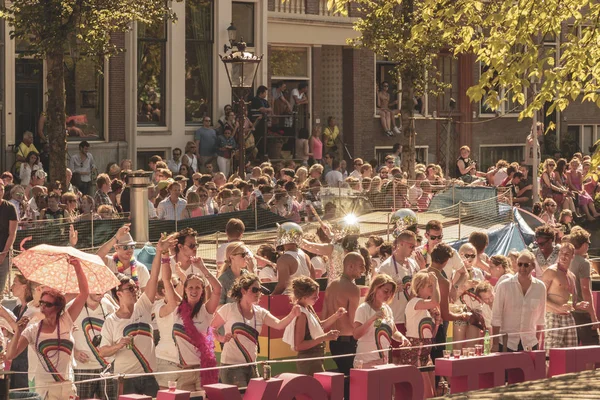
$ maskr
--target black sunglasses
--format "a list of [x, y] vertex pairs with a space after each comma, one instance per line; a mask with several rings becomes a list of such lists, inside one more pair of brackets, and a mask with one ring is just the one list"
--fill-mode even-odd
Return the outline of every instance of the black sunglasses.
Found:
[[44, 306], [49, 308], [54, 307], [57, 305], [54, 303], [41, 300], [40, 299], [39, 304], [40, 306]]
[[464, 257], [468, 259], [475, 259], [476, 255], [474, 254], [464, 254]]
[[196, 248], [197, 246], [197, 244], [196, 243], [192, 243], [185, 246], [189, 247], [192, 250]]
[[527, 263], [519, 262], [517, 263], [518, 267], [523, 267], [527, 268], [531, 266], [534, 263]]
[[433, 235], [430, 235], [429, 238], [431, 240], [443, 239], [443, 234], [437, 236]]
[[259, 293], [261, 289], [258, 287], [253, 286], [253, 287], [250, 288], [251, 292], [254, 294], [258, 293], [258, 291]]
[[123, 288], [122, 288], [117, 291], [128, 291], [132, 293], [136, 292], [137, 289], [136, 286], [130, 285], [130, 286]]

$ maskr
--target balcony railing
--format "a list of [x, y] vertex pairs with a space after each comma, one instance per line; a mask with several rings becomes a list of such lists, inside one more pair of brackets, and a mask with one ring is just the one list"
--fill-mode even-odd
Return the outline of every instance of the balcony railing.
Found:
[[330, 10], [328, 7], [328, 0], [319, 0], [319, 15], [324, 16], [332, 16], [339, 17], [343, 16], [340, 12], [335, 12], [335, 10]]
[[280, 0], [275, 0], [275, 12], [294, 14], [305, 14], [306, 10], [306, 0], [287, 0], [283, 2]]

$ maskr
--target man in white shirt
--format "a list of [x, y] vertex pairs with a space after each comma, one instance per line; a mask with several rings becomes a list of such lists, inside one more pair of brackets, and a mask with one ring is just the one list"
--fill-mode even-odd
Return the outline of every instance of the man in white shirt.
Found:
[[340, 170], [340, 162], [337, 160], [332, 160], [332, 170], [327, 173], [325, 177], [326, 184], [330, 187], [337, 188], [344, 185], [344, 181], [343, 176]]
[[358, 158], [354, 159], [354, 169], [350, 175], [349, 176], [360, 180], [362, 176], [361, 169], [361, 168], [363, 164], [363, 160], [361, 158]]
[[169, 220], [181, 220], [181, 215], [185, 208], [187, 204], [186, 200], [185, 200], [180, 197], [181, 193], [181, 184], [176, 181], [170, 183], [167, 189], [170, 196], [160, 202], [157, 208], [157, 213], [158, 219]]
[[299, 87], [292, 89], [290, 99], [290, 104], [293, 110], [294, 106], [297, 105], [308, 104], [307, 92], [308, 90], [308, 83], [302, 82], [297, 86]]
[[[147, 285], [150, 275], [146, 266], [136, 260], [134, 253], [136, 243], [129, 232], [130, 228], [130, 224], [126, 224], [117, 231], [114, 237], [109, 240], [100, 247], [97, 254], [112, 271], [122, 273], [132, 278], [138, 287], [143, 291]], [[112, 255], [108, 255], [109, 251], [114, 247], [116, 252]]]
[[[535, 351], [538, 347], [542, 335], [539, 331], [544, 329], [545, 323], [546, 295], [546, 288], [543, 282], [531, 275], [535, 267], [535, 257], [529, 250], [523, 250], [517, 260], [518, 272], [513, 276], [497, 285], [495, 295], [492, 312], [492, 324], [493, 334], [508, 333], [508, 340], [506, 344], [508, 352], [521, 351], [527, 348]], [[496, 336], [493, 340], [493, 351], [503, 351], [503, 344], [499, 344], [499, 340]]]
[[167, 163], [168, 168], [173, 172], [173, 175], [177, 175], [179, 174], [179, 170], [182, 164], [181, 158], [182, 154], [182, 150], [179, 148], [174, 148], [172, 152], [173, 158], [168, 160]]
[[398, 288], [390, 305], [392, 309], [397, 329], [403, 334], [406, 334], [405, 321], [405, 309], [407, 304], [411, 297], [410, 287], [413, 275], [419, 271], [419, 266], [415, 260], [411, 257], [416, 245], [416, 235], [411, 231], [405, 230], [397, 236], [394, 242], [394, 249], [391, 257], [381, 263], [379, 270], [380, 274], [387, 274], [395, 280]]

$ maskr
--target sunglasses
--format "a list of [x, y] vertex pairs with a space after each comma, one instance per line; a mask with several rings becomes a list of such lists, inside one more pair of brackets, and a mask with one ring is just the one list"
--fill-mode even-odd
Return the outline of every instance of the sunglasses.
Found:
[[118, 290], [118, 291], [125, 292], [123, 291], [128, 291], [132, 293], [135, 293], [137, 291], [137, 287], [135, 286], [130, 285], [130, 286], [125, 287]]
[[518, 267], [522, 267], [526, 268], [530, 267], [533, 263], [527, 263], [519, 262], [517, 263]]
[[395, 162], [393, 161], [386, 161], [387, 164], [392, 164]]
[[240, 253], [237, 253], [233, 255], [238, 255], [242, 257], [243, 258], [247, 256], [248, 254], [248, 252], [244, 252]]
[[250, 288], [251, 292], [254, 294], [256, 294], [260, 292], [260, 288], [258, 287], [257, 287], [254, 286]]
[[121, 248], [121, 249], [126, 251], [129, 250], [133, 250], [135, 249], [135, 245], [121, 245], [117, 247]]
[[39, 301], [39, 305], [44, 307], [51, 308], [56, 306], [56, 304], [54, 303], [49, 302], [41, 300]]
[[196, 243], [192, 243], [185, 246], [189, 247], [192, 250], [196, 248], [197, 246], [197, 244]]
[[464, 254], [464, 257], [468, 259], [475, 259], [476, 255], [474, 254]]
[[433, 240], [443, 239], [443, 234], [437, 236], [435, 235], [430, 235], [429, 238], [430, 240], [435, 241]]

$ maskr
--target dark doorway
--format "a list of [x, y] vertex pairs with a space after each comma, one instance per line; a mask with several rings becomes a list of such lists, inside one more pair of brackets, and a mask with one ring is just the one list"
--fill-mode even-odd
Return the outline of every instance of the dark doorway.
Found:
[[15, 145], [21, 144], [24, 131], [31, 131], [34, 135], [34, 143], [37, 149], [41, 151], [40, 142], [37, 131], [37, 122], [40, 115], [43, 110], [43, 61], [32, 59], [21, 59], [17, 58], [15, 61], [16, 77], [15, 94], [16, 108]]

